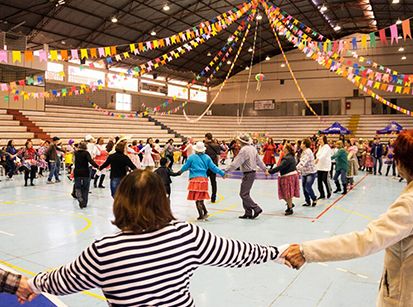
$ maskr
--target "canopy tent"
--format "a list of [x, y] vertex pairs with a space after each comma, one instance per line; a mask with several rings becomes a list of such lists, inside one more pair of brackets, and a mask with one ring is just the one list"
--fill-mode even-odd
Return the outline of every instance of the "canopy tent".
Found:
[[390, 123], [384, 128], [376, 131], [376, 134], [389, 134], [396, 133], [394, 134], [400, 133], [403, 129], [403, 127], [401, 125], [394, 121], [393, 121]]
[[320, 130], [319, 133], [322, 134], [337, 134], [346, 135], [351, 133], [351, 131], [343, 126], [338, 122], [335, 122], [328, 128], [324, 130]]

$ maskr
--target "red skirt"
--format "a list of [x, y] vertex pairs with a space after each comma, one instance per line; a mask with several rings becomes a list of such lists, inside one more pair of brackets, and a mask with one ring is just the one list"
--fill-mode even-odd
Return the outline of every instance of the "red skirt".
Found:
[[291, 199], [294, 197], [299, 198], [300, 196], [300, 192], [299, 177], [298, 173], [286, 176], [280, 176], [278, 180], [278, 195], [279, 199], [288, 200], [286, 199]]
[[208, 178], [202, 177], [197, 177], [189, 180], [188, 189], [188, 193], [187, 200], [196, 200], [194, 201], [203, 200], [209, 200], [210, 198], [208, 191]]

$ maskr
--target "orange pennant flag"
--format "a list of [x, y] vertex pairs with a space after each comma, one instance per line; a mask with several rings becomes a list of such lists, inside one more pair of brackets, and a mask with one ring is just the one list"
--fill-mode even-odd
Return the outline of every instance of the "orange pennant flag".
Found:
[[407, 37], [410, 37], [411, 40], [412, 38], [410, 26], [410, 19], [409, 19], [402, 21], [402, 28], [403, 32], [404, 38], [405, 41]]
[[90, 54], [91, 58], [97, 58], [97, 52], [96, 48], [91, 48], [90, 50]]
[[110, 47], [111, 53], [111, 55], [116, 55], [117, 53], [116, 46], [112, 46]]
[[33, 60], [33, 52], [28, 50], [26, 50], [25, 53], [25, 61], [28, 62], [32, 62]]
[[62, 60], [67, 61], [68, 59], [68, 51], [66, 50], [62, 50], [60, 51]]

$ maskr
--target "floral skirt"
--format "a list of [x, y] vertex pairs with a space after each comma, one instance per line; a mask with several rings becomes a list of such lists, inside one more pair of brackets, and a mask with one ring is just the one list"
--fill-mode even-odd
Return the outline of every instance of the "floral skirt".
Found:
[[208, 191], [208, 178], [202, 177], [196, 177], [189, 180], [188, 189], [188, 193], [187, 200], [196, 200], [194, 201], [203, 200], [209, 200], [210, 198]]
[[279, 199], [288, 200], [286, 199], [291, 199], [294, 197], [299, 198], [300, 196], [300, 188], [299, 177], [298, 173], [286, 176], [280, 176], [278, 180], [278, 195]]

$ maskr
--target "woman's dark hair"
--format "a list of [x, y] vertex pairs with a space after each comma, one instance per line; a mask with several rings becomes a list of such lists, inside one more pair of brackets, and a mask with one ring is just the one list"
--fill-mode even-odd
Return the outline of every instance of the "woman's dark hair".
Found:
[[166, 226], [175, 219], [172, 213], [163, 183], [161, 177], [149, 170], [135, 170], [123, 178], [116, 192], [114, 202], [113, 211], [115, 218], [113, 224], [123, 231], [131, 231], [134, 233], [146, 233], [158, 230]]
[[147, 140], [147, 144], [149, 144], [150, 140], [152, 140], [152, 138], [148, 138]]
[[304, 139], [302, 142], [305, 146], [306, 148], [310, 148], [311, 147], [311, 143], [310, 139], [306, 138], [308, 139]]
[[289, 143], [286, 143], [284, 146], [284, 147], [288, 152], [290, 154], [294, 155], [295, 153], [293, 146]]
[[27, 148], [28, 144], [33, 142], [31, 140], [27, 140], [25, 143], [25, 148]]
[[328, 140], [326, 135], [323, 135], [322, 138], [324, 144], [328, 144]]
[[100, 140], [104, 140], [103, 139], [102, 137], [98, 137], [97, 141], [96, 139], [96, 144], [99, 144]]
[[136, 146], [138, 144], [137, 140], [133, 140], [132, 142], [132, 146]]
[[173, 139], [171, 139], [173, 138], [169, 139], [167, 143], [169, 143], [173, 142]]
[[109, 140], [108, 144], [106, 146], [106, 150], [107, 152], [111, 152], [112, 151], [114, 146], [114, 142], [111, 140]]
[[155, 142], [157, 144], [160, 142], [159, 139], [156, 139]]
[[125, 153], [125, 150], [127, 143], [126, 141], [122, 141], [123, 142], [119, 142], [117, 145], [116, 143], [115, 150], [116, 152], [121, 153]]
[[7, 144], [7, 147], [11, 147], [12, 145], [13, 140], [9, 140]]
[[397, 138], [394, 143], [394, 159], [399, 162], [402, 167], [404, 167], [409, 174], [413, 175], [413, 160], [412, 156], [413, 150], [413, 129], [411, 130], [406, 130], [401, 132]]
[[83, 141], [81, 141], [78, 145], [78, 147], [77, 145], [78, 150], [82, 150], [86, 151], [87, 149], [87, 142]]
[[269, 144], [274, 145], [274, 141], [273, 138], [269, 138], [268, 141]]

